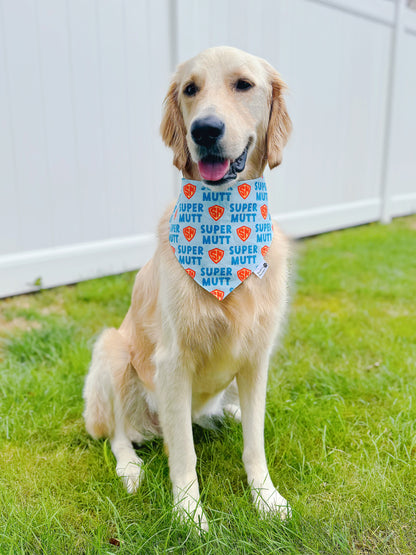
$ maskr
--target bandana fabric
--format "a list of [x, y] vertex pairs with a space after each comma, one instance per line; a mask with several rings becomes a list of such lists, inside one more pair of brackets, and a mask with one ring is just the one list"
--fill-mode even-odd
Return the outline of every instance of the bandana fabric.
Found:
[[234, 289], [253, 273], [261, 279], [267, 269], [267, 263], [263, 260], [273, 239], [273, 228], [268, 207], [268, 198], [266, 184], [263, 178], [237, 182], [224, 191], [217, 191], [200, 181], [187, 180], [183, 178], [179, 198], [170, 218], [170, 229], [169, 240], [176, 257], [187, 273], [201, 286], [221, 301]]

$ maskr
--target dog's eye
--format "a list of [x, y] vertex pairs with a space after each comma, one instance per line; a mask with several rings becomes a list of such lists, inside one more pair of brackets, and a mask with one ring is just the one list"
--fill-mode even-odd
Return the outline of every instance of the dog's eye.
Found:
[[236, 83], [235, 84], [235, 89], [239, 91], [245, 91], [253, 87], [254, 86], [252, 83], [245, 79], [238, 79]]
[[184, 88], [183, 93], [187, 96], [191, 97], [195, 95], [199, 90], [195, 83], [191, 82], [193, 83], [190, 83]]

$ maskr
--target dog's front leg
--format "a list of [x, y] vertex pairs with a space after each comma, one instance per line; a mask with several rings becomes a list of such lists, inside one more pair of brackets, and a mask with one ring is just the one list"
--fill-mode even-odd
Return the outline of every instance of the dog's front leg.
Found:
[[259, 511], [264, 514], [272, 512], [278, 513], [283, 520], [290, 515], [290, 508], [287, 501], [279, 493], [274, 486], [268, 471], [264, 447], [264, 421], [268, 363], [268, 358], [256, 367], [245, 368], [237, 377], [240, 400], [244, 445], [243, 460], [247, 475], [248, 482], [251, 488], [254, 502]]
[[192, 429], [192, 372], [169, 358], [157, 361], [156, 388], [160, 421], [162, 428], [165, 445], [168, 450], [170, 474], [173, 488], [174, 509], [182, 520], [192, 519], [201, 530], [208, 530], [208, 524], [200, 503], [198, 482], [196, 472], [196, 454], [194, 448]]

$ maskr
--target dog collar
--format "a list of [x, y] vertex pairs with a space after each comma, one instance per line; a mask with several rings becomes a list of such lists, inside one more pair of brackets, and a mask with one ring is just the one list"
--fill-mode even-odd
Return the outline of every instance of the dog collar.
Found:
[[268, 268], [264, 258], [273, 239], [273, 227], [270, 216], [266, 183], [263, 178], [236, 182], [226, 190], [218, 191], [202, 182], [183, 178], [180, 195], [170, 218], [169, 242], [177, 259], [191, 278], [221, 301], [232, 291], [253, 273], [261, 279]]

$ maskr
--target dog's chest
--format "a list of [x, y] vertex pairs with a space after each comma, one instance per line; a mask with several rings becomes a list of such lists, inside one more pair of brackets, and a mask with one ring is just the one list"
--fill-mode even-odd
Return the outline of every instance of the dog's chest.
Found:
[[237, 353], [228, 348], [224, 348], [220, 351], [214, 352], [210, 356], [201, 358], [195, 370], [193, 380], [193, 391], [197, 394], [202, 394], [210, 396], [215, 395], [227, 387], [234, 377], [240, 368], [241, 364], [241, 356]]
[[239, 371], [248, 365], [255, 365], [260, 352], [265, 349], [261, 339], [268, 335], [261, 317], [257, 313], [255, 306], [248, 310], [237, 311], [231, 316], [222, 310], [220, 301], [215, 301], [214, 307], [219, 310], [206, 311], [204, 317], [188, 314], [187, 325], [181, 329], [181, 351], [186, 353], [186, 360], [191, 361], [193, 376], [193, 391], [200, 394], [214, 395], [226, 388]]

